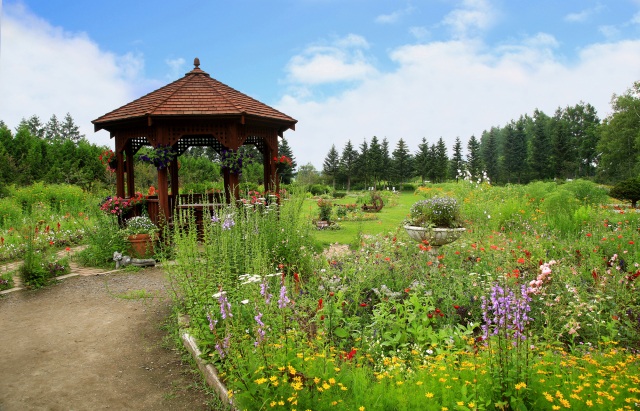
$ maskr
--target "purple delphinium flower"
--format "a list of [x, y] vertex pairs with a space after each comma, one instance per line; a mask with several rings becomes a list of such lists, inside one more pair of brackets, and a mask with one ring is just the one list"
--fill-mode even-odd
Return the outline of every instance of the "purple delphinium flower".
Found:
[[221, 220], [220, 219], [214, 212], [211, 217], [212, 224], [213, 223], [217, 223]]
[[209, 322], [209, 327], [212, 332], [213, 332], [216, 324], [217, 324], [218, 320], [213, 320], [210, 314], [211, 313], [207, 313], [207, 318]]
[[263, 315], [262, 313], [258, 311], [258, 313], [254, 318], [258, 325], [257, 336], [257, 340], [253, 343], [256, 347], [263, 341], [266, 334], [265, 330], [263, 328], [265, 325], [262, 321], [261, 319]]
[[226, 217], [223, 223], [222, 228], [224, 230], [230, 230], [235, 224], [234, 220], [230, 217]]
[[524, 330], [526, 326], [531, 320], [527, 314], [530, 310], [529, 302], [532, 300], [527, 293], [526, 285], [521, 287], [521, 297], [517, 298], [512, 290], [506, 290], [498, 285], [492, 287], [490, 300], [483, 296], [481, 305], [484, 323], [482, 326], [484, 339], [487, 340], [490, 335], [497, 335], [501, 334], [508, 338], [513, 339], [513, 344], [516, 345], [518, 340], [526, 340]]
[[224, 293], [220, 295], [219, 299], [221, 316], [223, 320], [227, 318], [228, 317], [233, 317], [233, 316], [231, 312], [231, 305], [227, 299], [225, 294]]
[[269, 304], [271, 300], [272, 294], [268, 293], [268, 285], [266, 282], [266, 278], [261, 284], [260, 293], [265, 299], [265, 304]]
[[286, 307], [286, 306], [290, 301], [286, 294], [287, 290], [285, 285], [282, 285], [280, 292], [280, 296], [278, 302], [278, 307], [281, 309]]

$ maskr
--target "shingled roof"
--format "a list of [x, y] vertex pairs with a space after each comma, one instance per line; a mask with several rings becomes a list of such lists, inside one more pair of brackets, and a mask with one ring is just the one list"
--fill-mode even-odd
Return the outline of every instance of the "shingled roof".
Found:
[[182, 78], [106, 114], [92, 121], [96, 132], [102, 129], [109, 129], [111, 125], [115, 125], [119, 123], [145, 119], [149, 122], [155, 118], [170, 117], [237, 117], [243, 121], [253, 118], [282, 124], [285, 128], [295, 129], [295, 124], [297, 120], [210, 77], [210, 75], [199, 68], [200, 63], [197, 57], [194, 61], [195, 67]]

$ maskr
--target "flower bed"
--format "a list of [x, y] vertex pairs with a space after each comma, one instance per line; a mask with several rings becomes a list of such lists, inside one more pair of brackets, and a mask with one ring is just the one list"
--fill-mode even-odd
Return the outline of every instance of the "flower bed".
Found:
[[210, 225], [200, 246], [187, 232], [176, 232], [176, 265], [168, 268], [180, 297], [179, 304], [192, 317], [192, 330], [205, 355], [217, 367], [239, 409], [343, 409], [364, 410], [521, 409], [614, 409], [639, 401], [639, 356], [634, 350], [640, 345], [639, 254], [634, 245], [639, 241], [638, 219], [611, 215], [592, 206], [575, 207], [569, 222], [546, 210], [567, 206], [566, 194], [546, 200], [543, 206], [516, 193], [486, 188], [459, 192], [470, 232], [433, 259], [424, 244], [412, 243], [400, 231], [362, 241], [360, 250], [328, 260], [318, 256], [300, 215], [300, 202], [295, 197], [276, 212], [226, 210], [235, 223], [224, 229], [219, 223]]

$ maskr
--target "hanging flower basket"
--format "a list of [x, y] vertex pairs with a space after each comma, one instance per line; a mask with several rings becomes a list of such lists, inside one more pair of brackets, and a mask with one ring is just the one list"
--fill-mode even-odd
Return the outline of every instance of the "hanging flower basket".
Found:
[[153, 164], [158, 170], [168, 168], [177, 157], [177, 153], [172, 146], [168, 145], [159, 145], [153, 149], [149, 155], [144, 154], [139, 156], [139, 160], [145, 162]]

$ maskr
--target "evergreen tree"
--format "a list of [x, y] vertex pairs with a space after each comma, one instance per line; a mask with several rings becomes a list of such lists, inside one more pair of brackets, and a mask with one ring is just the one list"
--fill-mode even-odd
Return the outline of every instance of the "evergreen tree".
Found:
[[533, 128], [531, 136], [530, 154], [528, 163], [534, 179], [545, 180], [553, 178], [554, 174], [551, 155], [552, 154], [551, 145], [551, 139], [549, 126], [550, 118], [542, 112], [536, 109], [533, 116]]
[[476, 180], [482, 176], [483, 168], [481, 153], [480, 143], [473, 134], [469, 140], [467, 144], [467, 168], [473, 179]]
[[437, 182], [444, 182], [448, 177], [448, 168], [449, 162], [446, 145], [442, 137], [440, 137], [434, 150], [434, 165], [435, 171], [434, 175]]
[[427, 170], [428, 180], [432, 182], [439, 182], [439, 177], [441, 173], [439, 172], [438, 167], [438, 163], [437, 161], [438, 157], [437, 148], [435, 144], [430, 144], [427, 160], [428, 168]]
[[295, 171], [297, 167], [297, 164], [294, 157], [291, 149], [286, 139], [287, 138], [282, 137], [282, 139], [278, 141], [278, 153], [280, 156], [283, 155], [291, 159], [292, 164], [290, 168], [288, 168], [280, 175], [281, 181], [285, 184], [290, 184], [293, 179], [295, 175]]
[[392, 160], [390, 156], [389, 143], [387, 139], [383, 138], [381, 145], [382, 158], [381, 171], [382, 171], [380, 176], [381, 180], [386, 181], [391, 180], [392, 176]]
[[370, 174], [373, 181], [374, 186], [378, 187], [377, 186], [382, 179], [383, 174], [385, 173], [383, 169], [384, 165], [384, 158], [381, 146], [376, 136], [374, 136], [369, 147]]
[[564, 179], [572, 177], [575, 168], [573, 161], [575, 158], [574, 151], [569, 132], [569, 126], [563, 115], [562, 109], [558, 108], [551, 121], [552, 143], [552, 163], [554, 170], [554, 177]]
[[45, 138], [48, 140], [55, 140], [61, 138], [61, 126], [55, 114], [53, 114], [50, 119], [47, 123], [45, 127]]
[[340, 169], [340, 156], [333, 144], [331, 148], [325, 159], [323, 165], [323, 172], [324, 176], [331, 180], [332, 186], [335, 191], [335, 184], [336, 178]]
[[37, 138], [41, 139], [45, 138], [45, 125], [42, 124], [38, 116], [32, 115], [28, 120], [22, 119], [17, 128], [18, 131], [21, 127], [26, 127], [29, 133], [33, 136]]
[[84, 135], [80, 135], [79, 128], [75, 123], [69, 112], [64, 117], [63, 123], [59, 126], [60, 137], [65, 140], [70, 140], [77, 143], [80, 139], [84, 137]]
[[429, 145], [424, 136], [421, 142], [418, 146], [418, 150], [414, 156], [414, 166], [415, 174], [419, 175], [422, 181], [426, 181], [429, 177], [428, 178], [429, 170]]
[[352, 177], [355, 174], [357, 165], [358, 157], [358, 152], [354, 149], [350, 140], [348, 140], [343, 149], [342, 154], [340, 161], [340, 172], [345, 176], [346, 180], [346, 190], [349, 191], [350, 190]]
[[391, 171], [392, 169], [392, 181], [402, 184], [408, 180], [406, 179], [411, 178], [413, 165], [412, 164], [412, 157], [406, 144], [401, 137], [394, 151], [393, 150], [392, 157], [393, 155]]
[[526, 171], [525, 167], [527, 155], [527, 148], [526, 135], [524, 129], [524, 119], [522, 116], [517, 122], [509, 124], [505, 128], [505, 140], [504, 155], [505, 159], [504, 164], [505, 172], [508, 177], [508, 183], [513, 178], [517, 183], [521, 183]]
[[369, 147], [366, 138], [360, 146], [360, 154], [357, 161], [357, 174], [363, 182], [366, 188], [370, 182], [372, 163], [370, 157]]
[[487, 175], [492, 182], [499, 182], [500, 164], [500, 146], [498, 140], [499, 129], [494, 127], [488, 132], [484, 131], [481, 141], [481, 147], [482, 161], [485, 167]]
[[456, 137], [455, 142], [453, 149], [453, 155], [450, 164], [449, 176], [458, 180], [458, 176], [464, 174], [465, 167], [465, 163], [463, 158], [461, 141], [459, 137]]

